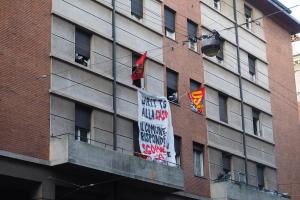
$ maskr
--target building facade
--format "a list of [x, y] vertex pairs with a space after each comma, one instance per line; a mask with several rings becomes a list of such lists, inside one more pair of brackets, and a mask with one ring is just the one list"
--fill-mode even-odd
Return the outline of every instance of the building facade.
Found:
[[[279, 190], [293, 195], [298, 189], [289, 190], [281, 184], [295, 173], [298, 165], [294, 160], [285, 164], [286, 149], [295, 147], [297, 126], [293, 123], [293, 131], [288, 133], [288, 118], [281, 117], [282, 101], [276, 99], [278, 95], [284, 95], [273, 82], [291, 57], [288, 50], [283, 52], [285, 56], [281, 58], [273, 51], [279, 43], [272, 31], [280, 32], [286, 48], [290, 50], [288, 37], [300, 27], [287, 16], [278, 22], [276, 16], [271, 19], [262, 17], [268, 13], [284, 9], [276, 6], [270, 0], [260, 4], [254, 1], [166, 0], [125, 0], [46, 0], [34, 1], [1, 1], [0, 54], [1, 58], [0, 77], [1, 105], [0, 124], [1, 130], [0, 151], [0, 195], [9, 199], [92, 199], [246, 199], [286, 199], [287, 197], [274, 191]], [[140, 88], [154, 95], [167, 97], [171, 105], [175, 138], [176, 167], [142, 159], [138, 153], [138, 117], [137, 92]], [[201, 41], [195, 39], [201, 35], [210, 35], [213, 30], [218, 30], [222, 40], [221, 49], [216, 57], [208, 57], [201, 54]], [[206, 87], [205, 111], [201, 114], [191, 110], [187, 93], [201, 87]], [[148, 57], [145, 67], [145, 77], [139, 81], [132, 81], [131, 76], [134, 63], [146, 50]], [[281, 136], [283, 132], [295, 140], [289, 148]], [[291, 118], [297, 117], [294, 110], [286, 109]], [[283, 173], [286, 169], [292, 170], [287, 178]], [[289, 82], [285, 87], [293, 88], [293, 82]], [[296, 174], [293, 180], [299, 180]], [[285, 21], [292, 25], [285, 26]], [[291, 77], [287, 74], [283, 79]]]

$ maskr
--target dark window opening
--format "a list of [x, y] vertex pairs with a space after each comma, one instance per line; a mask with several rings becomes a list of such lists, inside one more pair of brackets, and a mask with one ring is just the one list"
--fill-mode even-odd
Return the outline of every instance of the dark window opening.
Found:
[[258, 136], [257, 135], [259, 134], [260, 130], [260, 125], [259, 116], [260, 112], [258, 110], [254, 109], [252, 109], [253, 123], [253, 127], [254, 135]]
[[143, 16], [143, 0], [131, 0], [131, 14], [138, 18], [139, 19], [141, 19]]
[[85, 106], [78, 104], [76, 104], [75, 107], [75, 140], [81, 141], [84, 142], [89, 142], [90, 138], [90, 129], [91, 123], [90, 125], [91, 117], [91, 109]]
[[[140, 57], [142, 55], [136, 54], [138, 53], [133, 53], [132, 56], [132, 74], [136, 69], [136, 68], [135, 64]], [[133, 79], [132, 84], [139, 88], [143, 87], [142, 86], [142, 79], [136, 79], [138, 80], [134, 80]]]
[[256, 58], [253, 56], [249, 54], [248, 55], [248, 61], [249, 69], [249, 73], [252, 77], [253, 79], [255, 76], [255, 70], [256, 72], [255, 68]]
[[218, 10], [220, 10], [220, 0], [214, 0], [214, 8]]
[[219, 113], [220, 121], [222, 121], [226, 123], [228, 123], [227, 110], [227, 99], [228, 97], [226, 95], [219, 93]]
[[201, 83], [198, 82], [194, 80], [190, 79], [190, 92], [192, 92], [200, 89], [201, 87]]
[[175, 40], [175, 13], [177, 13], [173, 10], [167, 7], [164, 8], [165, 18], [165, 34], [167, 37], [172, 39]]
[[172, 70], [168, 69], [167, 70], [167, 98], [170, 102], [177, 103], [178, 103], [178, 73]]
[[194, 142], [193, 143], [193, 147], [194, 163], [194, 174], [197, 176], [204, 176], [204, 146], [201, 144]]
[[135, 154], [139, 154], [141, 153], [139, 143], [139, 131], [138, 122], [135, 122], [134, 120], [133, 125], [133, 142], [134, 152]]
[[188, 30], [189, 44], [189, 49], [192, 49], [193, 51], [197, 51], [197, 27], [198, 25], [192, 21], [188, 19], [187, 22], [188, 28], [187, 26]]
[[174, 143], [176, 156], [175, 157], [177, 166], [178, 165], [182, 164], [181, 163], [181, 137], [175, 135], [174, 138]]
[[221, 38], [220, 39], [220, 51], [219, 49], [217, 56], [216, 54], [216, 58], [220, 61], [223, 61], [224, 59], [224, 46], [225, 40]]
[[252, 9], [249, 7], [245, 5], [244, 8], [245, 13], [246, 27], [247, 29], [251, 29], [251, 25], [252, 21], [251, 23], [252, 17]]
[[231, 173], [231, 156], [232, 158], [231, 154], [227, 153], [224, 153], [223, 151], [222, 155], [223, 169], [224, 175], [227, 175]]
[[80, 29], [76, 28], [75, 41], [75, 62], [76, 62], [85, 66], [88, 66], [88, 64], [90, 57], [90, 34]]
[[257, 167], [257, 179], [258, 187], [260, 190], [264, 189], [265, 186], [264, 181], [264, 166], [258, 164]]

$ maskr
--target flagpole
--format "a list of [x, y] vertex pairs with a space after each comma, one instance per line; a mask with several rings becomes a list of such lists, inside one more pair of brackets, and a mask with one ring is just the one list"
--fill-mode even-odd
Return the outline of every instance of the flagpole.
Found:
[[116, 96], [116, 39], [115, 20], [116, 11], [115, 4], [115, 0], [112, 0], [112, 9], [113, 7], [112, 14], [112, 37], [113, 41], [112, 56], [112, 61], [113, 67], [112, 65], [113, 85], [113, 149], [116, 150], [117, 150], [117, 131], [117, 115]]

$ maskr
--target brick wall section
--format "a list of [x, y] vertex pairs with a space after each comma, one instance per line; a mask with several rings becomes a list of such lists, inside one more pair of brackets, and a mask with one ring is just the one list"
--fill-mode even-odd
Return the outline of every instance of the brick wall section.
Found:
[[164, 4], [172, 9], [176, 11], [176, 25], [175, 23], [176, 31], [176, 41], [180, 41], [177, 45], [173, 40], [164, 37], [164, 46], [175, 46], [174, 50], [172, 52], [171, 47], [164, 47], [164, 60], [166, 67], [178, 72], [179, 76], [178, 94], [180, 105], [171, 104], [172, 116], [173, 119], [174, 133], [182, 137], [182, 149], [181, 147], [182, 154], [181, 159], [184, 172], [185, 182], [185, 192], [208, 197], [210, 196], [208, 164], [208, 159], [207, 148], [205, 148], [205, 156], [204, 161], [205, 167], [204, 171], [205, 177], [198, 177], [194, 176], [193, 161], [193, 141], [197, 142], [206, 146], [207, 142], [206, 126], [205, 115], [198, 114], [191, 111], [189, 105], [189, 101], [186, 92], [190, 90], [190, 78], [191, 78], [203, 84], [204, 76], [202, 60], [202, 55], [194, 52], [188, 49], [188, 42], [183, 47], [181, 41], [188, 40], [187, 35], [187, 18], [198, 24], [198, 33], [201, 33], [200, 26], [200, 3], [196, 0], [165, 0]]
[[269, 65], [269, 79], [271, 91], [271, 98], [273, 118], [274, 137], [276, 145], [276, 159], [278, 170], [278, 178], [279, 190], [282, 192], [287, 192], [293, 196], [293, 200], [300, 200], [300, 150], [299, 146], [300, 142], [300, 131], [299, 127], [295, 83], [294, 73], [292, 61], [292, 53], [290, 35], [283, 29], [271, 20], [266, 18], [264, 23], [266, 39], [267, 39], [267, 53]]
[[51, 19], [51, 0], [0, 0], [0, 82], [0, 150], [12, 152], [42, 159], [48, 159], [49, 155], [49, 116], [50, 102], [49, 89], [50, 81], [49, 76], [46, 78], [38, 78], [45, 74], [49, 75], [50, 71]]

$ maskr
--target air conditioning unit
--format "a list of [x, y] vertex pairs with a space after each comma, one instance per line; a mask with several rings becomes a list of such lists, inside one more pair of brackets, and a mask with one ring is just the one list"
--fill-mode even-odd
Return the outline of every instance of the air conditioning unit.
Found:
[[167, 30], [166, 31], [166, 37], [171, 38], [169, 39], [175, 40], [176, 35], [175, 32], [171, 32]]
[[191, 41], [190, 39], [189, 44], [189, 49], [194, 50], [192, 51], [198, 52], [198, 49], [197, 42]]

